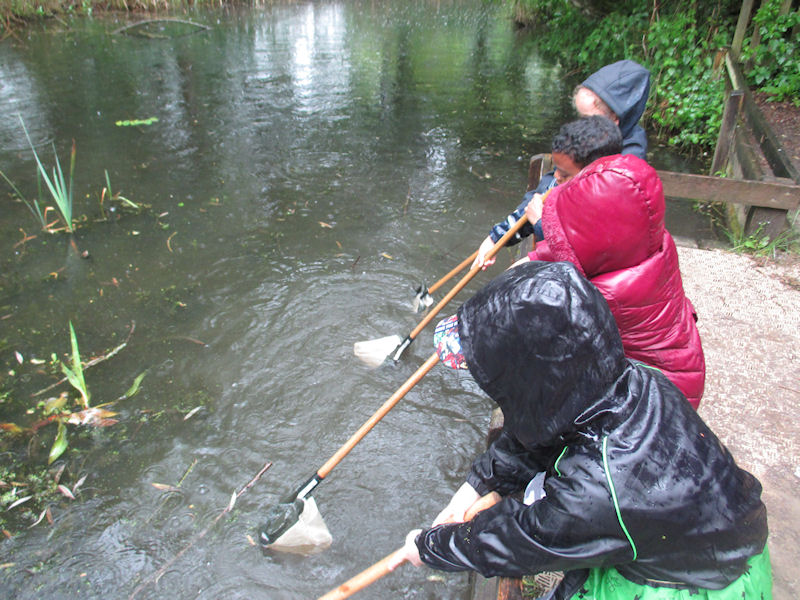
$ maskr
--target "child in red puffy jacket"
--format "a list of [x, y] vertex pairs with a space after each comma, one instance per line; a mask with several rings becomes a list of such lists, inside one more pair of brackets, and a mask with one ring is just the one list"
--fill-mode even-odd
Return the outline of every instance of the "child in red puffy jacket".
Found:
[[684, 292], [675, 244], [664, 224], [665, 201], [661, 182], [655, 170], [646, 162], [632, 155], [618, 155], [600, 158], [586, 167], [569, 182], [552, 190], [542, 208], [542, 223], [545, 239], [523, 260], [570, 261], [598, 288], [606, 299], [619, 328], [626, 356], [660, 369], [683, 393], [696, 409], [704, 392], [705, 362], [694, 309]]

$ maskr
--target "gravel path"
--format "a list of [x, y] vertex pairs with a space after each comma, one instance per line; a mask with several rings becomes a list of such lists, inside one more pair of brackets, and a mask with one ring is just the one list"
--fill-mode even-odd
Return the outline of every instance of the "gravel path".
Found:
[[767, 261], [721, 250], [708, 250], [680, 245], [679, 256], [685, 290], [697, 310], [707, 369], [705, 392], [699, 411], [701, 415], [733, 453], [738, 463], [758, 477], [764, 488], [763, 498], [768, 509], [770, 529], [770, 547], [774, 578], [774, 599], [793, 600], [800, 598], [800, 474], [800, 420], [797, 413], [800, 408], [800, 256], [789, 256], [777, 261]]

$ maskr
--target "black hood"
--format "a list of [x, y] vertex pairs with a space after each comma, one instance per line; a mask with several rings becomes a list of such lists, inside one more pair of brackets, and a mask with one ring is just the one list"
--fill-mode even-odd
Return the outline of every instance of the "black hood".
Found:
[[634, 61], [628, 60], [622, 60], [606, 66], [600, 69], [588, 77], [581, 85], [591, 90], [601, 98], [614, 112], [619, 117], [619, 127], [624, 139], [628, 138], [632, 133], [639, 120], [644, 112], [648, 98], [650, 82], [650, 75], [649, 71]]
[[[740, 467], [679, 391], [662, 373], [644, 364], [625, 359], [618, 330], [603, 295], [569, 263], [528, 262], [503, 273], [459, 309], [459, 333], [463, 355], [476, 382], [502, 407], [505, 426], [487, 450], [474, 460], [466, 481], [480, 495], [496, 490], [505, 499], [466, 522], [439, 525], [420, 534], [416, 540], [422, 561], [443, 570], [473, 569], [485, 576], [519, 576], [545, 571], [564, 571], [565, 579], [556, 590], [556, 598], [571, 598], [586, 581], [590, 568], [614, 566], [626, 579], [671, 582], [688, 588], [724, 589], [748, 569], [747, 561], [763, 550], [769, 530], [759, 482]], [[543, 471], [545, 496], [527, 506], [514, 497]]]
[[615, 382], [625, 370], [626, 363], [617, 326], [601, 293], [569, 263], [530, 262], [510, 269], [487, 285], [459, 309], [459, 333], [466, 362], [472, 375], [484, 391], [503, 409], [506, 429], [527, 447], [551, 445], [557, 441], [569, 439], [575, 431], [586, 428], [586, 415], [600, 415], [605, 400], [613, 394]]

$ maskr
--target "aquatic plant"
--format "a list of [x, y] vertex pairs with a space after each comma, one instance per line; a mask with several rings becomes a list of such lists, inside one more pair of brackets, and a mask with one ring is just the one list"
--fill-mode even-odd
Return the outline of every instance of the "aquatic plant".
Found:
[[84, 408], [89, 408], [90, 395], [86, 385], [83, 373], [83, 369], [76, 336], [73, 325], [70, 320], [69, 324], [71, 347], [71, 367], [62, 362], [61, 369], [69, 382], [74, 388], [80, 392]]
[[58, 209], [68, 232], [73, 232], [72, 216], [73, 204], [73, 180], [76, 152], [76, 146], [73, 140], [70, 157], [69, 180], [68, 185], [65, 180], [63, 171], [54, 144], [53, 149], [55, 160], [51, 178], [39, 158], [23, 120], [20, 115], [20, 120], [24, 132], [32, 151], [37, 164], [37, 181], [39, 185], [39, 196], [42, 200], [41, 181], [44, 181], [50, 194]]
[[0, 176], [7, 182], [14, 192], [22, 201], [39, 222], [42, 228], [46, 230], [48, 228], [45, 215], [44, 215], [38, 202], [35, 198], [32, 203], [28, 201], [22, 193], [18, 189], [14, 183], [0, 169]]
[[[28, 428], [9, 422], [0, 423], [0, 429], [12, 435], [35, 434], [40, 429], [52, 423], [58, 426], [48, 457], [48, 464], [53, 464], [68, 448], [68, 430], [67, 425], [80, 426], [106, 427], [117, 423], [116, 414], [107, 408], [114, 403], [134, 396], [139, 390], [146, 371], [138, 375], [129, 389], [117, 399], [95, 406], [90, 405], [91, 396], [84, 377], [84, 372], [88, 367], [110, 358], [127, 345], [127, 341], [102, 357], [95, 358], [85, 364], [81, 359], [77, 338], [73, 325], [70, 320], [70, 353], [67, 361], [60, 360], [54, 352], [51, 357], [51, 366], [54, 372], [59, 370], [65, 375], [63, 379], [33, 395], [38, 396], [67, 381], [79, 394], [77, 409], [70, 406], [70, 393], [64, 390], [59, 396], [39, 401], [34, 409], [28, 412], [38, 414], [38, 420]], [[18, 355], [18, 362], [23, 363], [22, 355]], [[37, 365], [45, 362], [38, 360]]]
[[111, 187], [110, 177], [107, 170], [104, 170], [106, 185], [103, 189], [100, 196], [100, 202], [101, 210], [105, 217], [104, 202], [107, 196], [110, 202], [111, 200], [118, 201], [124, 205], [134, 209], [138, 212], [141, 210], [142, 206], [134, 202], [123, 196], [118, 192], [114, 194]]
[[158, 117], [150, 117], [146, 119], [120, 120], [115, 121], [116, 126], [120, 127], [139, 126], [143, 126], [150, 125], [159, 121]]

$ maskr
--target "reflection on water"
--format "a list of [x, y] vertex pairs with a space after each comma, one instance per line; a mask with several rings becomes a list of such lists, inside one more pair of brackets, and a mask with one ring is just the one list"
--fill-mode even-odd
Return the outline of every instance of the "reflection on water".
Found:
[[[95, 404], [118, 398], [141, 371], [148, 370], [139, 395], [117, 404], [120, 424], [70, 439], [65, 482], [88, 475], [78, 500], [52, 506], [54, 523], [27, 530], [21, 521], [4, 547], [2, 586], [15, 598], [126, 598], [162, 568], [162, 577], [136, 594], [140, 598], [311, 598], [323, 593], [398, 547], [409, 529], [429, 523], [460, 483], [473, 455], [481, 449], [491, 405], [468, 377], [435, 367], [313, 493], [335, 539], [331, 550], [310, 558], [263, 554], [251, 544], [264, 511], [314, 473], [431, 353], [430, 331], [420, 335], [399, 365], [368, 370], [352, 356], [352, 343], [393, 334], [406, 335], [422, 317], [409, 311], [414, 288], [423, 280], [430, 284], [472, 252], [494, 222], [515, 206], [524, 188], [528, 155], [546, 150], [558, 125], [571, 118], [567, 82], [524, 33], [515, 33], [501, 10], [481, 3], [333, 2], [274, 6], [258, 11], [190, 14], [190, 18], [212, 27], [207, 32], [165, 40], [109, 34], [124, 23], [101, 19], [34, 31], [0, 43], [0, 166], [30, 198], [36, 194], [35, 167], [15, 114], [20, 113], [45, 162], [52, 161], [51, 141], [62, 158], [76, 140], [76, 214], [86, 216], [73, 241], [89, 258], [79, 258], [64, 235], [46, 235], [18, 244], [38, 228], [26, 208], [3, 195], [0, 228], [2, 360], [20, 376], [2, 381], [16, 401], [0, 406], [1, 420], [20, 420], [29, 395], [51, 383], [28, 362], [18, 366], [13, 355], [43, 358], [68, 351], [68, 320], [74, 322], [84, 356], [101, 355], [135, 330], [124, 351], [86, 372]], [[404, 567], [360, 594], [364, 598], [462, 598], [467, 577]], [[149, 207], [138, 214], [118, 210], [105, 221], [99, 200], [106, 169], [115, 191]], [[268, 461], [273, 465], [206, 536], [198, 536]], [[44, 428], [35, 460], [44, 463], [51, 433]], [[118, 126], [117, 121], [158, 117], [152, 125]], [[466, 297], [492, 275], [486, 272], [460, 294]], [[507, 251], [498, 262], [510, 263], [515, 252]]]

